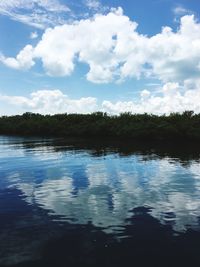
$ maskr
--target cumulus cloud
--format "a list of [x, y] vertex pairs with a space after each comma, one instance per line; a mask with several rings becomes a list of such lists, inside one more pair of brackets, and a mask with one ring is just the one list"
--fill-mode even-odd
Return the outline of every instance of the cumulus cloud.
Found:
[[1, 55], [0, 56], [0, 62], [1, 62], [8, 67], [15, 69], [22, 69], [27, 70], [31, 68], [35, 63], [33, 60], [33, 54], [34, 50], [32, 46], [30, 45], [28, 45], [24, 47], [15, 58], [10, 57], [6, 58], [5, 56]]
[[18, 96], [12, 96], [0, 95], [0, 101], [5, 102], [9, 104], [14, 107], [19, 107], [22, 113], [27, 111], [39, 113], [44, 114], [67, 113], [90, 113], [96, 110], [97, 106], [97, 100], [91, 97], [87, 97], [78, 99], [70, 99], [67, 95], [63, 94], [60, 90], [40, 90], [32, 93], [30, 97]]
[[[53, 76], [64, 76], [71, 75], [77, 63], [82, 62], [89, 65], [89, 72], [85, 75], [89, 81], [96, 83], [105, 83], [122, 81], [128, 78], [135, 78], [154, 77], [165, 83], [172, 82], [182, 82], [189, 79], [198, 79], [200, 72], [200, 25], [195, 19], [194, 15], [189, 15], [183, 16], [180, 20], [180, 25], [176, 32], [169, 27], [164, 27], [160, 33], [150, 37], [145, 36], [137, 32], [137, 23], [131, 20], [123, 14], [123, 10], [120, 8], [116, 9], [111, 9], [108, 14], [97, 14], [93, 17], [88, 19], [84, 19], [67, 24], [47, 29], [41, 39], [33, 49], [29, 49], [29, 56], [30, 64], [19, 64], [18, 68], [31, 67], [35, 59], [40, 59], [47, 74]], [[8, 66], [16, 68], [16, 61], [20, 61], [16, 58], [3, 58], [2, 62]], [[25, 54], [26, 59], [28, 54]]]
[[[200, 113], [200, 86], [192, 88], [189, 80], [184, 87], [177, 83], [166, 83], [160, 90], [159, 94], [152, 93], [146, 89], [142, 91], [138, 100], [134, 101], [122, 101], [112, 102], [109, 100], [105, 100], [101, 103], [97, 104], [97, 99], [92, 97], [88, 97], [77, 99], [71, 99], [59, 90], [40, 90], [32, 93], [30, 97], [18, 96], [12, 96], [0, 95], [0, 99], [1, 103], [6, 103], [13, 106], [13, 113], [16, 107], [23, 113], [27, 111], [45, 114], [66, 113], [91, 113], [97, 111], [102, 111], [112, 115], [126, 112], [137, 113], [137, 114], [148, 113], [160, 115], [165, 114], [169, 114], [173, 112], [178, 112], [182, 113], [186, 110], [192, 110], [196, 113]], [[190, 89], [185, 90], [189, 83]], [[196, 85], [200, 84], [200, 79], [199, 81]]]
[[138, 114], [147, 113], [155, 114], [160, 115], [165, 114], [169, 114], [173, 112], [178, 112], [182, 113], [186, 110], [192, 110], [196, 113], [200, 113], [200, 87], [187, 90], [183, 90], [183, 88], [177, 83], [168, 83], [163, 86], [160, 95], [152, 95], [149, 91], [145, 90], [141, 92], [141, 98], [137, 101], [118, 101], [114, 103], [110, 101], [103, 101], [102, 106], [103, 111], [105, 111], [111, 114], [117, 114], [125, 112], [138, 113]]
[[84, 113], [100, 110], [113, 114], [117, 114], [123, 112], [142, 113], [167, 114], [171, 112], [182, 112], [185, 110], [193, 110], [198, 113], [200, 112], [200, 36], [200, 23], [198, 23], [193, 15], [189, 15], [183, 16], [180, 20], [180, 26], [175, 32], [169, 27], [164, 27], [161, 32], [153, 36], [148, 37], [138, 33], [137, 28], [137, 23], [131, 20], [123, 14], [123, 10], [120, 8], [116, 9], [111, 9], [108, 14], [98, 14], [91, 18], [74, 21], [70, 24], [48, 28], [35, 46], [27, 45], [23, 48], [15, 58], [0, 55], [0, 61], [8, 67], [16, 69], [29, 69], [34, 65], [36, 60], [41, 60], [44, 68], [47, 74], [53, 76], [64, 76], [71, 75], [78, 61], [89, 65], [89, 70], [86, 74], [87, 80], [96, 83], [105, 83], [122, 81], [128, 78], [136, 78], [136, 79], [153, 77], [159, 80], [164, 84], [158, 95], [147, 90], [142, 90], [139, 101], [118, 101], [114, 103], [107, 100], [103, 101], [98, 107], [96, 98], [84, 98], [77, 100], [70, 99], [59, 90], [53, 91], [39, 91], [32, 93], [29, 98], [23, 97], [15, 97], [1, 96], [0, 99], [19, 106], [24, 110], [43, 113], [79, 112]]

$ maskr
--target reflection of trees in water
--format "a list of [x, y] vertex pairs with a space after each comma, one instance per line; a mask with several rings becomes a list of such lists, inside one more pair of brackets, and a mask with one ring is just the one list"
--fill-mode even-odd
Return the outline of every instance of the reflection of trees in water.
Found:
[[61, 138], [39, 138], [15, 137], [9, 139], [9, 142], [6, 136], [5, 139], [5, 143], [10, 145], [11, 142], [15, 149], [22, 148], [26, 150], [36, 149], [37, 150], [44, 153], [49, 151], [52, 152], [78, 151], [85, 151], [92, 156], [97, 156], [101, 157], [113, 153], [117, 153], [121, 156], [142, 155], [144, 161], [159, 158], [167, 158], [178, 161], [185, 166], [189, 166], [192, 161], [200, 162], [200, 146], [197, 142], [196, 144], [192, 143], [157, 142], [135, 142], [132, 140], [128, 140], [102, 139], [91, 139], [69, 138], [65, 139]]

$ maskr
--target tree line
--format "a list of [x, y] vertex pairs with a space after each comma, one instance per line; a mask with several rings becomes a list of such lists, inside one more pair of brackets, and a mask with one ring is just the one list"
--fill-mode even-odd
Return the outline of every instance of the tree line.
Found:
[[79, 137], [122, 138], [136, 140], [158, 141], [169, 140], [188, 140], [193, 141], [200, 140], [200, 114], [194, 114], [193, 111], [186, 111], [182, 113], [172, 113], [169, 115], [161, 115], [161, 116], [150, 114], [139, 114], [123, 113], [119, 115], [108, 115], [107, 113], [97, 112], [90, 114], [66, 114], [44, 115], [27, 112], [22, 115], [8, 116], [0, 116], [0, 134], [19, 135], [67, 137]]

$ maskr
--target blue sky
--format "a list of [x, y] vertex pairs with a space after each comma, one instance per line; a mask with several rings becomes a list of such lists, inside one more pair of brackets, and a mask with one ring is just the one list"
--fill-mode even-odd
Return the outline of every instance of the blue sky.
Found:
[[79, 0], [75, 1], [69, 0], [1, 0], [0, 6], [0, 114], [15, 114], [27, 111], [45, 113], [80, 112], [86, 113], [101, 110], [113, 114], [128, 111], [135, 113], [149, 112], [159, 114], [174, 112], [181, 112], [188, 109], [200, 112], [199, 102], [200, 98], [200, 35], [199, 12], [200, 4], [198, 0], [182, 0], [178, 1], [166, 0], [111, 0]]

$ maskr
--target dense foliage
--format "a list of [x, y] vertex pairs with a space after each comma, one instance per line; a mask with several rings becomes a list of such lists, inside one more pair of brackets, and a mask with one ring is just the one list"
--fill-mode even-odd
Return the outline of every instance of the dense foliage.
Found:
[[24, 113], [23, 115], [9, 116], [4, 116], [0, 117], [0, 134], [25, 135], [55, 136], [64, 137], [70, 136], [77, 137], [93, 137], [128, 138], [138, 140], [200, 140], [200, 114], [195, 114], [191, 111], [186, 111], [181, 114], [177, 113], [173, 113], [167, 116], [166, 115], [158, 116], [150, 114], [138, 114], [124, 113], [117, 116], [110, 116], [105, 113], [99, 112], [85, 115], [83, 114], [67, 114], [45, 115], [30, 113]]

